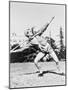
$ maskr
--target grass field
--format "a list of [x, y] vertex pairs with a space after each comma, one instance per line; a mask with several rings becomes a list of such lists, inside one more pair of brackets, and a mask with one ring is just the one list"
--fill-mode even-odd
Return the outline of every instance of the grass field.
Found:
[[[14, 88], [29, 87], [44, 86], [49, 86], [53, 85], [51, 86], [56, 85], [65, 85], [65, 75], [60, 75], [59, 74], [57, 70], [55, 62], [39, 62], [40, 67], [43, 71], [47, 71], [47, 70], [56, 72], [57, 73], [50, 72], [52, 73], [46, 73], [41, 77], [38, 76], [39, 73], [36, 73], [37, 69], [34, 64], [35, 63], [28, 62], [30, 63], [11, 63], [10, 66], [10, 88]], [[60, 62], [60, 67], [61, 69], [64, 73], [65, 74], [65, 62], [63, 61]]]

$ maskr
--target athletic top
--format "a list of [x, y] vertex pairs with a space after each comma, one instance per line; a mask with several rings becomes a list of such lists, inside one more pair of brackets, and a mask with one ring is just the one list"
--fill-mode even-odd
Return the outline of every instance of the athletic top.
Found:
[[36, 38], [38, 42], [39, 48], [40, 48], [42, 52], [47, 52], [52, 53], [53, 51], [52, 47], [50, 45], [45, 38], [41, 36], [40, 38], [40, 36], [36, 36]]

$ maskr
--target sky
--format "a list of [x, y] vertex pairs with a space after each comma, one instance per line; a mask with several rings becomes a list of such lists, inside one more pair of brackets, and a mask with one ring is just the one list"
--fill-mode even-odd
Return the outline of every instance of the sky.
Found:
[[52, 22], [44, 33], [43, 36], [49, 36], [51, 31], [51, 37], [56, 40], [57, 44], [59, 40], [59, 37], [60, 27], [62, 27], [64, 38], [64, 43], [65, 41], [65, 6], [63, 5], [59, 5], [45, 4], [41, 4], [29, 3], [25, 3], [11, 2], [10, 5], [10, 34], [14, 32], [18, 35], [23, 37], [24, 40], [25, 36], [24, 38], [24, 32], [25, 30], [34, 26], [36, 31], [37, 30], [38, 30], [51, 20], [52, 17], [55, 16], [54, 20]]

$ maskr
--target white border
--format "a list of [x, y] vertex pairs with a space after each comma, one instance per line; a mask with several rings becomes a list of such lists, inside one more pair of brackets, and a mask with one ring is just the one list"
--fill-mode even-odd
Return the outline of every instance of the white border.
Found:
[[[8, 67], [9, 63], [9, 52], [8, 54], [9, 50], [9, 43], [8, 45], [9, 37], [9, 32], [8, 34], [9, 30], [9, 22], [8, 24], [9, 20], [9, 11], [8, 13], [9, 9], [9, 5], [8, 0], [0, 0], [0, 90], [7, 90], [8, 88], [8, 84], [9, 70], [9, 65]], [[37, 2], [52, 3], [67, 4], [68, 6], [68, 0], [22, 0], [24, 1]], [[28, 89], [42, 90], [40, 89], [45, 90], [45, 89], [52, 90], [50, 89], [55, 90], [53, 89], [58, 90], [58, 89], [65, 90], [63, 89], [67, 90], [68, 86], [61, 86], [59, 87], [51, 87], [37, 88], [30, 88]], [[21, 0], [15, 0], [18, 1], [23, 1]], [[18, 88], [17, 90], [19, 90]], [[68, 39], [68, 36], [67, 37]]]

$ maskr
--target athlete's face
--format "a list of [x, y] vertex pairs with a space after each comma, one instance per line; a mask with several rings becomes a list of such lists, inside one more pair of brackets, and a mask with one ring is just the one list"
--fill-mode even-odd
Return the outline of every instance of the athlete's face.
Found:
[[26, 32], [26, 35], [30, 37], [34, 35], [33, 34], [31, 30], [29, 28]]
[[33, 36], [33, 34], [31, 30], [28, 30], [28, 34], [29, 36]]

